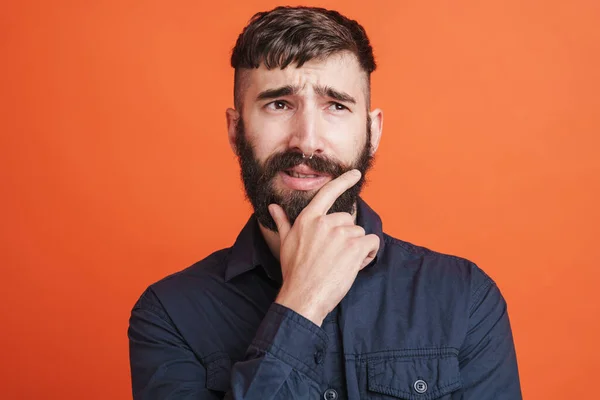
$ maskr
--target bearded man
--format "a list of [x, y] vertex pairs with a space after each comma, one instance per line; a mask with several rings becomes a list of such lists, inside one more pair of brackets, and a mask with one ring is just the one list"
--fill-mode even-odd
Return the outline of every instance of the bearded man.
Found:
[[521, 399], [521, 394], [514, 345], [505, 301], [494, 281], [473, 263], [465, 259], [436, 252], [392, 237], [382, 231], [381, 218], [358, 196], [382, 136], [383, 112], [370, 106], [370, 75], [376, 69], [372, 48], [363, 27], [335, 11], [305, 7], [280, 7], [254, 16], [238, 38], [230, 60], [234, 70], [234, 108], [226, 111], [229, 142], [238, 158], [246, 195], [255, 210], [232, 247], [218, 251], [188, 268], [153, 284], [144, 292], [132, 310], [128, 334], [134, 399], [420, 399]]

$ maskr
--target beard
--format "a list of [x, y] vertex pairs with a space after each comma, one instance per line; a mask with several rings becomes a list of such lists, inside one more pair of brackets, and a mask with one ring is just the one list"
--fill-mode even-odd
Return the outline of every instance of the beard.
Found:
[[346, 212], [352, 214], [358, 197], [366, 181], [366, 174], [373, 164], [373, 158], [370, 151], [371, 145], [371, 120], [367, 115], [366, 134], [366, 142], [358, 157], [351, 164], [347, 165], [325, 156], [314, 154], [312, 159], [304, 158], [302, 154], [296, 151], [287, 151], [271, 154], [263, 164], [255, 157], [253, 146], [247, 140], [243, 121], [241, 116], [237, 123], [235, 140], [237, 155], [241, 170], [241, 175], [247, 198], [253, 206], [255, 216], [260, 224], [274, 232], [278, 232], [277, 227], [268, 210], [268, 205], [274, 203], [280, 205], [287, 215], [289, 221], [292, 226], [300, 213], [310, 202], [319, 190], [305, 191], [289, 189], [276, 189], [275, 184], [276, 177], [279, 173], [299, 165], [304, 164], [318, 173], [329, 175], [334, 179], [352, 169], [358, 169], [361, 173], [361, 177], [358, 182], [339, 196], [327, 213]]

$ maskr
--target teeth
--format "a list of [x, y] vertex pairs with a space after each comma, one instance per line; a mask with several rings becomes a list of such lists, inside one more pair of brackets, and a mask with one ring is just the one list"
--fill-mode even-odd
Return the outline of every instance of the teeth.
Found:
[[289, 171], [289, 173], [292, 177], [301, 178], [315, 178], [319, 175], [310, 175], [300, 174], [293, 171]]

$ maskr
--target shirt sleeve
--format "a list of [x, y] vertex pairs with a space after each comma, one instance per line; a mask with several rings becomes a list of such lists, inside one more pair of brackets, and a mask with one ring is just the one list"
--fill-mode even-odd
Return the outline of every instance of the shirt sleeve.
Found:
[[466, 339], [461, 348], [459, 355], [462, 383], [462, 400], [484, 400], [488, 399], [503, 400], [522, 400], [516, 355], [506, 302], [496, 284], [479, 269], [475, 267], [475, 274], [479, 281], [471, 295], [471, 302], [468, 329]]
[[133, 308], [128, 329], [132, 386], [134, 400], [167, 399], [196, 399], [209, 400], [222, 399], [312, 399], [320, 393], [318, 383], [324, 370], [319, 355], [323, 354], [327, 346], [327, 338], [325, 332], [311, 321], [284, 306], [274, 303], [269, 308], [251, 344], [246, 351], [244, 359], [237, 362], [231, 367], [230, 386], [225, 393], [207, 388], [207, 369], [182, 337], [152, 290], [148, 289]]

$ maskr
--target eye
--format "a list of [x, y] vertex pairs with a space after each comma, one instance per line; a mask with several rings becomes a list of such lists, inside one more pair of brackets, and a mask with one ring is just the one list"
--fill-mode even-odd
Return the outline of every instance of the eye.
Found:
[[347, 107], [341, 104], [336, 102], [331, 102], [329, 108], [332, 111], [340, 111], [349, 110]]
[[277, 100], [267, 104], [266, 107], [272, 110], [284, 110], [289, 108], [288, 104], [285, 101]]

